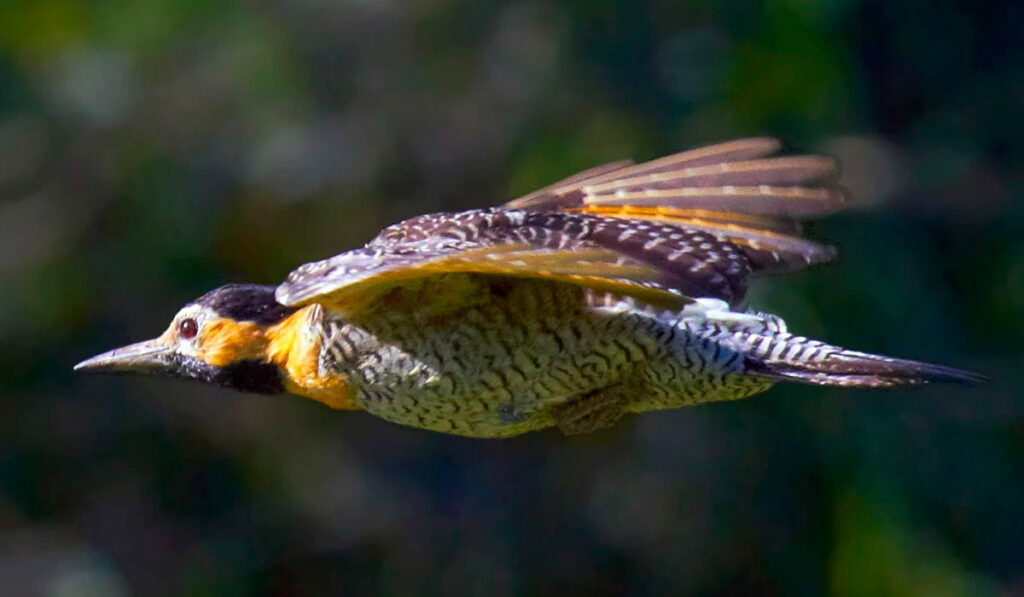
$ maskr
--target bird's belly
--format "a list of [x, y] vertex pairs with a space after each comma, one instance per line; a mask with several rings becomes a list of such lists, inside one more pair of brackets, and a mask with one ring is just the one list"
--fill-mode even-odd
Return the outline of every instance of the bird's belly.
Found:
[[552, 426], [556, 422], [552, 408], [575, 396], [620, 383], [656, 346], [650, 341], [647, 352], [624, 334], [622, 323], [592, 315], [572, 318], [518, 319], [508, 313], [476, 312], [440, 328], [397, 335], [374, 334], [380, 344], [360, 357], [348, 376], [362, 407], [370, 413], [395, 422], [433, 430], [470, 436], [503, 437]]
[[361, 409], [390, 421], [425, 429], [475, 437], [508, 437], [558, 424], [559, 406], [609, 388], [625, 388], [632, 401], [626, 410], [634, 412], [671, 408], [715, 400], [740, 398], [768, 388], [766, 383], [743, 376], [726, 351], [696, 336], [680, 320], [666, 320], [641, 311], [563, 308], [549, 300], [539, 302], [545, 309], [531, 307], [538, 301], [495, 303], [471, 309], [450, 321], [428, 326], [400, 318], [376, 318], [370, 325], [336, 322], [324, 345], [322, 368], [345, 376]]

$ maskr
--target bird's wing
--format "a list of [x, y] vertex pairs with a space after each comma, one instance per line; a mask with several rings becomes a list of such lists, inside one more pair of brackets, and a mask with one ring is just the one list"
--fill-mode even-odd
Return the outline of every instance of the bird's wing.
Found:
[[[468, 274], [549, 280], [567, 283], [598, 291], [633, 297], [642, 302], [676, 310], [690, 301], [686, 294], [667, 281], [661, 269], [600, 242], [603, 236], [617, 236], [622, 220], [586, 214], [544, 213], [498, 209], [420, 216], [390, 227], [362, 248], [298, 267], [277, 290], [276, 299], [284, 305], [326, 304], [343, 313], [366, 312], [387, 303], [394, 290], [414, 288], [425, 281], [460, 274]], [[420, 299], [432, 301], [459, 301], [450, 295], [470, 291], [465, 284], [455, 283], [431, 286], [442, 296], [418, 293]]]
[[584, 213], [615, 218], [671, 224], [690, 231], [700, 231], [740, 247], [750, 261], [753, 270], [770, 273], [791, 271], [811, 264], [830, 260], [835, 254], [833, 249], [800, 237], [800, 220], [827, 214], [840, 209], [846, 201], [846, 191], [836, 183], [839, 173], [838, 163], [831, 157], [816, 155], [771, 157], [780, 147], [779, 141], [771, 138], [749, 138], [687, 151], [640, 164], [617, 162], [589, 170], [508, 203], [507, 208]]
[[[417, 217], [385, 229], [365, 247], [300, 267], [278, 288], [277, 299], [288, 306], [322, 302], [344, 312], [365, 312], [385, 303], [394, 289], [419, 288], [427, 281], [463, 274], [553, 280], [629, 297], [657, 306], [677, 309], [694, 297], [717, 297], [735, 304], [743, 298], [749, 273], [787, 271], [833, 258], [833, 249], [799, 237], [799, 219], [828, 213], [841, 207], [846, 194], [835, 182], [839, 172], [835, 160], [821, 156], [766, 157], [780, 147], [774, 139], [757, 138], [730, 142], [676, 154], [646, 163], [618, 162], [593, 168], [497, 208]], [[425, 301], [444, 301], [467, 289], [456, 284], [433, 286], [443, 296], [414, 295]]]

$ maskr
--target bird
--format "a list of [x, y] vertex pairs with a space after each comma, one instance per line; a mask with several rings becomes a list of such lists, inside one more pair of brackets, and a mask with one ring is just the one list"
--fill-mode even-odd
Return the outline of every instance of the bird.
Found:
[[280, 286], [228, 283], [183, 306], [160, 337], [118, 348], [78, 363], [76, 370], [192, 379], [250, 393], [298, 395], [340, 410], [360, 410], [397, 424], [465, 437], [504, 438], [553, 427], [570, 436], [610, 427], [628, 415], [750, 397], [782, 382], [854, 388], [894, 388], [932, 383], [977, 384], [984, 376], [948, 367], [850, 350], [790, 332], [781, 317], [744, 307], [747, 284], [753, 277], [793, 272], [834, 259], [836, 250], [801, 235], [801, 221], [834, 213], [849, 202], [848, 192], [839, 184], [839, 160], [825, 155], [778, 155], [782, 145], [775, 138], [757, 137], [718, 143], [638, 164], [627, 160], [595, 167], [496, 207], [423, 215], [389, 226], [362, 247], [297, 267]]

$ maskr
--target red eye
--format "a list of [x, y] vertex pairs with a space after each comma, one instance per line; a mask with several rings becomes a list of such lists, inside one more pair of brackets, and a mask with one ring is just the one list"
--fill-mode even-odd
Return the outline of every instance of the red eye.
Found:
[[190, 339], [195, 337], [198, 331], [198, 325], [194, 318], [188, 318], [181, 321], [178, 326], [179, 335], [185, 339]]

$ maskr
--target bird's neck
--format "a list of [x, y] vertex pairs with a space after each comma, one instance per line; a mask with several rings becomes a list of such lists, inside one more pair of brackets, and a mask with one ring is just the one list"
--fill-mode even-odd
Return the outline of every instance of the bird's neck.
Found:
[[297, 311], [277, 324], [267, 328], [265, 334], [266, 339], [265, 352], [266, 360], [279, 368], [285, 390], [290, 393], [319, 401], [333, 408], [351, 410], [359, 408], [354, 399], [354, 394], [346, 380], [337, 376], [321, 376], [319, 364], [322, 340], [318, 329], [322, 324], [322, 308], [318, 305], [311, 305]]

